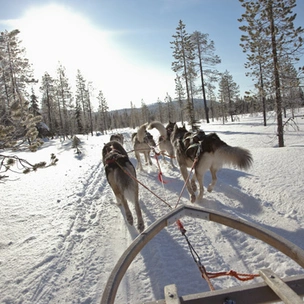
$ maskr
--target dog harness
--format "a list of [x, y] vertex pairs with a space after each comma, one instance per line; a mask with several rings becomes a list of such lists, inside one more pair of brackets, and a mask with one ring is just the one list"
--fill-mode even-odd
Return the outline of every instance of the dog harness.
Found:
[[202, 143], [204, 140], [205, 136], [205, 132], [200, 130], [199, 132], [190, 134], [190, 135], [183, 139], [183, 144], [186, 149], [185, 153], [186, 153], [187, 156], [193, 160], [199, 156], [202, 151]]

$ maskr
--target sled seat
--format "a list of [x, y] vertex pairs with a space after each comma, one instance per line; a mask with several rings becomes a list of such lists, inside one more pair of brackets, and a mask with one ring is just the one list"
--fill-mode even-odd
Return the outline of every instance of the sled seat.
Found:
[[239, 303], [254, 304], [277, 303], [293, 304], [304, 303], [302, 299], [304, 295], [304, 275], [299, 275], [285, 278], [282, 280], [271, 271], [268, 269], [264, 269], [259, 271], [261, 277], [263, 278], [264, 282], [260, 283], [252, 284], [249, 286], [241, 286], [189, 295], [179, 297], [177, 291], [175, 284], [165, 286], [164, 291], [165, 299], [151, 302], [147, 302], [143, 304], [206, 304], [225, 303], [230, 304]]

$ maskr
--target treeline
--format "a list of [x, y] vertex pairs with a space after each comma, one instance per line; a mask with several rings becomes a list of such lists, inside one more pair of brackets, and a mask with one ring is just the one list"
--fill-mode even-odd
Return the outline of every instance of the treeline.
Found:
[[[296, 65], [303, 52], [303, 28], [293, 28], [296, 15], [291, 12], [296, 4], [296, 0], [259, 0], [251, 1], [239, 0], [246, 11], [239, 20], [242, 24], [239, 29], [244, 33], [241, 37], [241, 46], [247, 55], [245, 66], [248, 70], [247, 76], [253, 79], [256, 89], [252, 92], [246, 92], [245, 96], [240, 96], [240, 88], [229, 71], [217, 71], [216, 66], [222, 61], [216, 53], [214, 41], [210, 39], [208, 34], [197, 31], [189, 34], [186, 30], [186, 25], [180, 20], [170, 43], [173, 57], [172, 70], [176, 73], [175, 84], [175, 96], [165, 96], [163, 100], [158, 100], [152, 105], [148, 105], [142, 100], [140, 108], [136, 108], [132, 102], [129, 109], [110, 111], [102, 89], [95, 98], [93, 91], [93, 84], [84, 77], [79, 69], [75, 81], [77, 91], [73, 92], [64, 66], [60, 63], [55, 76], [45, 72], [41, 80], [34, 79], [32, 67], [25, 55], [25, 51], [18, 38], [19, 30], [1, 32], [0, 39], [0, 148], [17, 147], [20, 143], [27, 142], [33, 151], [41, 144], [39, 137], [61, 136], [63, 140], [76, 134], [89, 134], [127, 127], [135, 127], [152, 120], [159, 120], [165, 123], [169, 121], [186, 121], [195, 128], [198, 120], [203, 119], [208, 123], [212, 120], [234, 121], [236, 115], [247, 113], [264, 112], [264, 125], [267, 125], [266, 112], [273, 109], [277, 116], [279, 146], [283, 146], [283, 118], [285, 109], [294, 109], [303, 105], [303, 68], [296, 69]], [[39, 100], [32, 86], [39, 82]], [[97, 109], [92, 108], [92, 100], [95, 105], [97, 100]]]

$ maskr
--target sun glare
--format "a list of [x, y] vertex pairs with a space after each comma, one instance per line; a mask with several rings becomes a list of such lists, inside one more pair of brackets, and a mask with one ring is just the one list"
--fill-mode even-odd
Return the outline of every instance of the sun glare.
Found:
[[22, 40], [26, 43], [26, 49], [31, 60], [43, 63], [43, 69], [53, 69], [57, 66], [59, 61], [64, 65], [77, 67], [82, 62], [89, 64], [97, 51], [98, 51], [101, 58], [110, 56], [111, 52], [108, 45], [106, 33], [96, 29], [82, 16], [63, 6], [55, 5], [39, 7], [29, 9], [21, 20], [19, 20]]
[[[157, 71], [149, 62], [146, 66], [139, 66], [136, 62], [136, 58], [126, 58], [123, 50], [115, 46], [115, 38], [121, 34], [99, 29], [91, 23], [89, 19], [69, 8], [62, 5], [48, 5], [28, 9], [22, 19], [16, 21], [15, 28], [20, 29], [20, 37], [25, 48], [27, 57], [33, 65], [35, 75], [40, 81], [43, 74], [47, 72], [55, 79], [59, 62], [67, 69], [67, 76], [74, 87], [76, 74], [79, 68], [85, 79], [92, 82], [97, 91], [96, 96], [101, 89], [110, 104], [116, 103], [114, 108], [129, 107], [131, 100], [139, 106], [142, 98], [146, 103], [156, 102], [158, 97], [163, 98], [168, 90], [168, 83], [173, 81], [171, 75]], [[119, 101], [126, 103], [120, 106]], [[156, 94], [164, 94], [160, 96]]]

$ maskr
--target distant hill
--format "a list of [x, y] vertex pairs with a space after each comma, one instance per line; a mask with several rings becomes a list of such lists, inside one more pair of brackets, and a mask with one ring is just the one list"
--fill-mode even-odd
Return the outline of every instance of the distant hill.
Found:
[[[199, 109], [203, 107], [204, 107], [204, 100], [202, 99], [195, 98], [194, 100], [193, 98], [194, 105], [194, 109]], [[148, 109], [152, 112], [156, 111], [158, 108], [158, 103], [156, 102], [157, 103], [147, 104]], [[131, 108], [124, 108], [122, 109], [109, 111], [109, 113], [114, 112], [118, 113], [119, 114], [127, 112], [128, 114], [131, 110]], [[179, 105], [178, 101], [174, 100], [172, 102], [174, 107], [179, 107]], [[208, 101], [207, 99], [207, 105], [209, 108], [210, 103], [209, 99]], [[185, 99], [183, 102], [183, 103], [185, 107], [187, 102]], [[165, 106], [167, 104], [164, 102], [161, 103]], [[140, 107], [137, 107], [137, 109], [140, 109]]]

